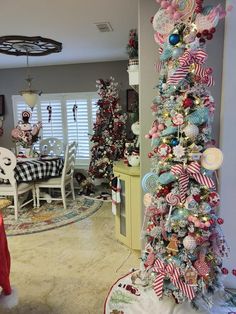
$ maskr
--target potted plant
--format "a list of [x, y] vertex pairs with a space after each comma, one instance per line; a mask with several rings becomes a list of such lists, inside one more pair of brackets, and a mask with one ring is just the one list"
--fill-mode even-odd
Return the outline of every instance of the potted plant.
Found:
[[129, 66], [136, 65], [138, 65], [139, 64], [138, 59], [138, 35], [136, 29], [131, 29], [129, 33], [129, 40], [127, 46], [127, 53], [129, 57]]
[[129, 40], [127, 46], [127, 53], [129, 57], [129, 64], [128, 68], [129, 78], [129, 84], [132, 85], [138, 85], [139, 80], [138, 73], [139, 69], [138, 48], [138, 35], [136, 29], [131, 29], [129, 33]]

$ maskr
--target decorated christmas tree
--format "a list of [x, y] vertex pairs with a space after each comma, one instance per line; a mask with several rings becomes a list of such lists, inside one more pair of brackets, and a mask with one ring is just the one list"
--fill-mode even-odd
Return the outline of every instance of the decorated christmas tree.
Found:
[[125, 129], [126, 115], [122, 113], [121, 107], [118, 102], [119, 101], [118, 90], [118, 83], [114, 82], [114, 78], [112, 78], [106, 80], [100, 79], [96, 81], [98, 90], [98, 94], [100, 98], [97, 103], [98, 109], [96, 115], [96, 121], [93, 128], [94, 132], [90, 140], [95, 143], [94, 144], [91, 150], [91, 159], [89, 169], [89, 175], [93, 178], [100, 178], [111, 179], [113, 172], [113, 161], [116, 161], [123, 157], [124, 147], [126, 135]]
[[153, 18], [153, 26], [155, 30], [155, 40], [159, 44], [160, 62], [158, 66], [159, 74], [159, 81], [157, 87], [157, 95], [154, 99], [151, 108], [155, 119], [147, 137], [151, 140], [152, 149], [148, 156], [152, 159], [152, 166], [151, 172], [145, 175], [142, 182], [145, 193], [144, 202], [146, 209], [145, 218], [146, 222], [142, 232], [146, 240], [146, 244], [142, 256], [142, 277], [154, 290], [158, 297], [166, 296], [171, 297], [178, 303], [189, 301], [196, 308], [205, 304], [209, 306], [216, 291], [222, 289], [221, 276], [225, 271], [222, 265], [222, 258], [227, 255], [228, 250], [220, 226], [223, 222], [223, 218], [218, 217], [219, 195], [216, 190], [216, 171], [221, 165], [223, 158], [221, 151], [215, 147], [211, 135], [211, 128], [215, 106], [214, 100], [209, 90], [214, 83], [212, 74], [213, 70], [205, 65], [207, 57], [206, 46], [207, 41], [213, 39], [218, 21], [227, 14], [219, 5], [213, 6], [203, 6], [203, 0], [169, 1], [156, 1], [161, 3], [161, 7]]

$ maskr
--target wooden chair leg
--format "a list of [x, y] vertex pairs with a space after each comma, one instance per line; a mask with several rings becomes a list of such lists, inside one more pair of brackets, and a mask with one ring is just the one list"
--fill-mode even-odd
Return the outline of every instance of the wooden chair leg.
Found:
[[74, 187], [73, 178], [72, 178], [70, 183], [72, 194], [73, 200], [75, 200], [75, 194]]
[[33, 200], [33, 206], [36, 207], [36, 190], [34, 186], [32, 190]]
[[14, 195], [14, 208], [15, 220], [18, 220], [18, 211], [19, 205], [17, 192], [15, 192]]
[[35, 188], [36, 195], [36, 199], [37, 203], [36, 205], [39, 209], [40, 205], [40, 199], [39, 201], [40, 195], [40, 189], [37, 185]]
[[61, 192], [63, 203], [63, 204], [65, 211], [67, 207], [66, 202], [66, 197], [65, 186], [62, 186], [61, 188]]

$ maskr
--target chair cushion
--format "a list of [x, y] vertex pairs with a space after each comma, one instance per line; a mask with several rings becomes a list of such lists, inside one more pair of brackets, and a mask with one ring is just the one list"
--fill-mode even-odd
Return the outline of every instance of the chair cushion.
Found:
[[[10, 184], [0, 184], [0, 194], [3, 195], [4, 195], [4, 192], [8, 192], [8, 193], [12, 191], [13, 193], [14, 189]], [[26, 190], [29, 189], [33, 188], [33, 184], [31, 183], [21, 183], [17, 185], [17, 188], [18, 192], [21, 192]]]

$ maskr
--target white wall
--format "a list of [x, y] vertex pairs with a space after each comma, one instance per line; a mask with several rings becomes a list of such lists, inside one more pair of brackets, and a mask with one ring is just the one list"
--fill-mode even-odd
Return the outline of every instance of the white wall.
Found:
[[150, 128], [153, 121], [153, 116], [152, 116], [150, 107], [153, 99], [157, 93], [157, 91], [154, 87], [158, 82], [158, 74], [155, 70], [155, 63], [158, 62], [159, 57], [158, 50], [158, 45], [154, 41], [154, 31], [152, 25], [150, 21], [151, 17], [157, 12], [158, 6], [155, 1], [139, 0], [139, 40], [140, 44], [139, 49], [140, 76], [139, 97], [139, 106], [140, 114], [139, 112], [141, 127], [140, 134], [141, 162], [141, 179], [146, 172], [150, 171], [150, 167], [151, 165], [150, 160], [147, 156], [148, 152], [151, 150], [150, 141], [149, 141], [143, 137], [147, 134]]
[[[236, 81], [236, 61], [235, 57], [236, 49], [236, 37], [235, 33], [236, 27], [236, 8], [234, 8], [232, 12], [226, 17], [225, 26], [225, 39], [223, 65], [223, 80], [222, 99], [221, 122], [220, 145], [224, 155], [224, 162], [221, 169], [220, 178], [221, 184], [220, 188], [221, 200], [221, 214], [225, 222], [223, 226], [225, 237], [231, 250], [229, 259], [225, 260], [224, 266], [231, 271], [235, 268], [236, 270], [236, 243], [235, 239], [236, 229], [236, 202], [235, 198], [236, 194], [236, 148], [235, 144], [236, 130], [236, 101], [235, 97]], [[225, 286], [233, 288], [236, 288], [236, 278], [231, 274], [225, 277]]]

